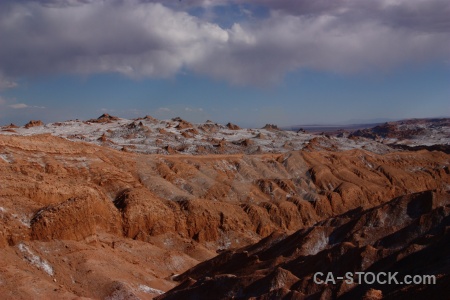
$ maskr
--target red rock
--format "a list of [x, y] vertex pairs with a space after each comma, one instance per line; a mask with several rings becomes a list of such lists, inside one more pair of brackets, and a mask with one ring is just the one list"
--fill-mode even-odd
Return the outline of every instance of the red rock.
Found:
[[234, 124], [233, 124], [229, 122], [229, 123], [226, 124], [226, 127], [231, 130], [237, 130], [241, 129], [238, 125]]
[[41, 120], [32, 120], [28, 122], [24, 127], [28, 129], [29, 128], [41, 126], [45, 125], [44, 124]]
[[[447, 229], [449, 172], [448, 167], [449, 155], [442, 152], [398, 152], [381, 155], [362, 150], [342, 151], [293, 151], [282, 154], [263, 154], [171, 155], [149, 155], [119, 151], [82, 142], [74, 142], [48, 135], [21, 136], [0, 135], [0, 245], [2, 252], [0, 259], [0, 280], [7, 277], [0, 286], [0, 294], [26, 298], [79, 297], [104, 298], [113, 294], [116, 280], [123, 283], [118, 290], [129, 291], [140, 298], [151, 297], [137, 288], [141, 285], [167, 291], [176, 285], [170, 278], [221, 252], [222, 254], [190, 271], [189, 276], [196, 282], [203, 277], [212, 287], [209, 293], [227, 295], [245, 287], [256, 297], [305, 297], [309, 295], [347, 295], [362, 298], [368, 289], [353, 289], [336, 286], [323, 287], [312, 284], [312, 270], [322, 269], [336, 272], [347, 266], [353, 270], [362, 270], [377, 266], [412, 271], [414, 266], [442, 275], [438, 287], [446, 281]], [[45, 261], [55, 269], [53, 278], [37, 262]], [[410, 295], [423, 290], [399, 287], [398, 292]], [[196, 292], [198, 283], [189, 283], [192, 290], [179, 289], [184, 293]], [[387, 297], [394, 292], [376, 287]], [[40, 258], [34, 261], [26, 248]], [[163, 136], [159, 142], [163, 148], [167, 144]], [[214, 288], [216, 283], [224, 288], [218, 292]], [[223, 142], [223, 148], [237, 146]]]

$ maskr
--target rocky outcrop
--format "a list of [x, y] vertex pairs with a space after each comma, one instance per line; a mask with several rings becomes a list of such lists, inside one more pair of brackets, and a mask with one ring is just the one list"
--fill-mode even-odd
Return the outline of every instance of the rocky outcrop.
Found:
[[403, 140], [423, 137], [425, 140], [428, 135], [439, 135], [443, 128], [450, 126], [450, 119], [446, 118], [441, 119], [412, 119], [393, 122], [389, 122], [370, 128], [356, 130], [350, 134], [350, 137], [365, 137], [371, 139], [387, 138]]
[[38, 211], [31, 220], [31, 238], [44, 241], [59, 240], [73, 240], [78, 241], [92, 237], [95, 237], [98, 231], [112, 234], [120, 236], [122, 229], [120, 217], [117, 211], [109, 200], [100, 198], [98, 194], [94, 193], [93, 195], [89, 195], [84, 198], [71, 198], [59, 204], [46, 206]]
[[103, 114], [99, 117], [96, 119], [91, 119], [86, 122], [91, 123], [113, 123], [111, 122], [116, 121], [120, 119], [116, 116], [112, 116], [106, 113], [104, 114]]
[[226, 127], [231, 130], [237, 130], [241, 129], [238, 125], [234, 124], [229, 122], [229, 123], [226, 124]]
[[[260, 299], [303, 298], [320, 299], [325, 298], [360, 299], [401, 298], [428, 299], [446, 292], [450, 278], [448, 271], [450, 267], [449, 225], [450, 211], [450, 194], [427, 191], [397, 198], [379, 206], [366, 210], [354, 210], [318, 223], [312, 227], [303, 229], [289, 236], [274, 234], [256, 244], [237, 250], [226, 252], [189, 270], [176, 278], [180, 285], [157, 299], [226, 299], [234, 298], [243, 299], [256, 298]], [[355, 272], [394, 273], [398, 272], [397, 280], [402, 281], [405, 275], [436, 275], [436, 285], [392, 284], [351, 284], [335, 277], [344, 276], [348, 272], [352, 273], [355, 283], [358, 279]], [[332, 273], [334, 278], [326, 284], [317, 284], [314, 280], [315, 272], [321, 272], [319, 280], [325, 280], [325, 274]]]
[[24, 127], [27, 129], [34, 127], [42, 126], [45, 124], [40, 120], [33, 120], [29, 121], [27, 124], [26, 123]]
[[193, 124], [180, 118], [176, 118], [172, 120], [178, 122], [178, 124], [174, 127], [179, 130], [190, 128], [194, 128]]
[[123, 221], [123, 232], [126, 237], [147, 241], [148, 236], [152, 236], [169, 232], [174, 232], [176, 228], [175, 225], [175, 217], [171, 207], [148, 190], [143, 188], [137, 188], [135, 189], [127, 189], [120, 193], [114, 201], [114, 205], [118, 208], [122, 215]]
[[272, 130], [280, 130], [277, 125], [273, 124], [267, 124], [261, 129]]

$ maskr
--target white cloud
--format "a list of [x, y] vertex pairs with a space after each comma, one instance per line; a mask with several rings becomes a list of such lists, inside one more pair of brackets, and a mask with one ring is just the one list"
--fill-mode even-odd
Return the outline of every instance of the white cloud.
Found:
[[197, 108], [185, 107], [185, 108], [184, 110], [188, 112], [203, 112], [203, 108]]
[[[0, 5], [0, 40], [5, 41], [0, 49], [0, 72], [14, 78], [24, 76], [57, 73], [72, 73], [87, 74], [107, 72], [117, 72], [133, 78], [147, 77], [168, 78], [186, 69], [237, 84], [264, 84], [276, 82], [290, 71], [306, 68], [342, 73], [368, 71], [395, 67], [407, 63], [449, 60], [450, 25], [447, 20], [450, 13], [450, 3], [443, 0], [395, 0], [369, 1], [351, 0], [283, 1], [267, 0], [251, 1], [252, 5], [263, 5], [272, 10], [268, 17], [263, 19], [251, 18], [228, 29], [223, 28], [211, 21], [206, 21], [182, 11], [188, 6], [195, 5], [209, 7], [227, 2], [198, 1], [167, 4], [170, 8], [154, 1], [126, 1], [49, 0], [45, 1], [8, 1]], [[4, 81], [0, 75], [0, 88], [11, 88], [17, 84], [13, 81]], [[233, 3], [251, 3], [247, 0], [237, 0]]]
[[9, 105], [10, 108], [17, 109], [29, 108], [31, 106], [26, 105], [28, 104], [20, 103], [16, 103], [18, 104], [13, 104]]
[[[124, 4], [98, 1], [90, 4], [60, 8], [42, 6], [33, 4], [11, 6], [9, 13], [3, 15], [0, 22], [0, 36], [2, 40], [9, 40], [8, 44], [0, 49], [0, 57], [4, 63], [0, 67], [9, 73], [18, 74], [48, 73], [55, 72], [73, 72], [86, 74], [104, 72], [117, 72], [132, 77], [169, 77], [177, 73], [183, 66], [200, 59], [210, 46], [228, 40], [228, 33], [217, 25], [201, 21], [186, 13], [173, 11], [157, 3], [138, 3], [134, 1], [128, 1]], [[20, 57], [16, 53], [24, 53]]]
[[13, 109], [19, 109], [32, 108], [45, 109], [45, 107], [43, 106], [31, 106], [24, 103], [13, 103], [15, 104], [11, 104], [7, 106]]

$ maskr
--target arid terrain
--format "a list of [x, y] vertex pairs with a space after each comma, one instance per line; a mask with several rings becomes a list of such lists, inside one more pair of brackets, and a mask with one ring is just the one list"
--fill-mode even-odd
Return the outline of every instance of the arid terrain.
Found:
[[[284, 131], [270, 124], [261, 129], [245, 129], [233, 124], [220, 125], [210, 121], [200, 124], [192, 124], [179, 118], [162, 121], [149, 117], [130, 120], [104, 115], [97, 119], [44, 124], [35, 120], [22, 127], [11, 125], [0, 127], [0, 295], [6, 299], [182, 299], [302, 299], [361, 298], [372, 299], [429, 298], [444, 295], [450, 285], [450, 153], [450, 123], [448, 119], [393, 122], [371, 128], [331, 135]], [[341, 273], [362, 271], [436, 275], [437, 285], [347, 285], [340, 281], [333, 285], [317, 285], [312, 280], [313, 272]]]

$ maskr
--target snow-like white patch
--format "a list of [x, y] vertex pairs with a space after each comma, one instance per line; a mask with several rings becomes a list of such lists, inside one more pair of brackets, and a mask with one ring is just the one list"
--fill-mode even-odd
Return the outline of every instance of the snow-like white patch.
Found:
[[11, 216], [18, 220], [21, 223], [28, 228], [32, 227], [31, 226], [31, 222], [30, 218], [24, 215], [11, 214]]
[[163, 243], [165, 244], [163, 245], [170, 247], [174, 245], [174, 242], [172, 238], [166, 238]]
[[218, 246], [217, 250], [226, 250], [230, 248], [231, 244], [231, 240], [228, 234], [229, 233], [223, 232], [225, 231], [220, 230], [220, 236], [218, 242]]
[[1, 213], [5, 213], [7, 210], [5, 208], [1, 207], [0, 206], [0, 211]]
[[228, 170], [233, 171], [237, 171], [237, 169], [236, 165], [228, 162], [229, 161], [223, 160], [222, 159], [221, 163], [227, 171]]
[[25, 244], [21, 243], [18, 245], [18, 249], [24, 254], [25, 261], [26, 260], [31, 264], [42, 270], [48, 274], [48, 275], [52, 276], [54, 275], [54, 271], [50, 264], [48, 262], [32, 252]]
[[4, 161], [8, 163], [12, 163], [15, 161], [12, 158], [10, 154], [0, 154], [0, 158], [4, 160]]
[[328, 244], [328, 238], [323, 231], [319, 236], [316, 242], [310, 247], [309, 248], [308, 254], [310, 255], [314, 255], [318, 253], [324, 249]]
[[165, 292], [157, 289], [155, 289], [150, 287], [142, 284], [141, 284], [138, 286], [139, 290], [140, 290], [146, 293], [152, 294], [156, 294], [160, 295], [164, 293]]

